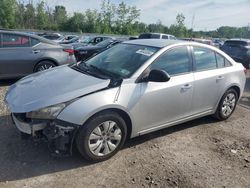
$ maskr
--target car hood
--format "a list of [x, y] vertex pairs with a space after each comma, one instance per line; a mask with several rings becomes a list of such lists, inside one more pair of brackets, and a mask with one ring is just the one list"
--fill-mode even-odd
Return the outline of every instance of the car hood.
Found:
[[45, 71], [30, 75], [20, 80], [16, 83], [11, 86], [10, 87], [6, 95], [5, 100], [12, 113], [23, 113], [32, 111], [36, 110], [53, 105], [69, 101], [78, 97], [106, 88], [109, 84], [111, 80], [106, 80], [97, 78], [89, 75], [84, 74], [73, 69], [66, 65], [67, 66], [62, 66]]

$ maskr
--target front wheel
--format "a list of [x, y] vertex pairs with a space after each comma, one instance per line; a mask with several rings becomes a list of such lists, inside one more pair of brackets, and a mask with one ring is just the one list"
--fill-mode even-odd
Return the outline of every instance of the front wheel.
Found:
[[107, 111], [97, 115], [92, 118], [85, 124], [81, 127], [76, 138], [76, 143], [78, 150], [85, 159], [96, 162], [102, 161], [107, 159], [111, 157], [116, 154], [123, 145], [125, 141], [127, 134], [127, 128], [125, 122], [122, 117], [118, 114], [112, 111]]
[[226, 91], [221, 100], [219, 104], [215, 114], [214, 115], [217, 119], [221, 120], [225, 120], [227, 119], [231, 116], [235, 109], [238, 99], [238, 95], [235, 89], [230, 89]]

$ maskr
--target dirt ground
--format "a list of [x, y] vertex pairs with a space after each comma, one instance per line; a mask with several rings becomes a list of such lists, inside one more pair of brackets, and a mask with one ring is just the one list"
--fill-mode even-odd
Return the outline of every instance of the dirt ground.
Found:
[[51, 156], [45, 143], [37, 143], [30, 140], [21, 140], [18, 132], [10, 120], [9, 112], [3, 102], [3, 98], [8, 87], [6, 82], [0, 89], [0, 187], [25, 187], [29, 188], [36, 187], [115, 187], [222, 187], [230, 187], [234, 188], [245, 187], [250, 187], [250, 71], [248, 77], [248, 81], [244, 95], [234, 114], [227, 121], [219, 122], [210, 117], [203, 118], [133, 139], [128, 141], [125, 146], [119, 153], [109, 160], [101, 163], [91, 164], [83, 160], [76, 151], [72, 157], [60, 158], [56, 158]]

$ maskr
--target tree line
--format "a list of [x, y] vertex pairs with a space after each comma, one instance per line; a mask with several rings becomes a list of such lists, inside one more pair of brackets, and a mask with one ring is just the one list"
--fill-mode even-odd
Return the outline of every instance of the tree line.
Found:
[[250, 29], [247, 27], [235, 28], [237, 27], [221, 27], [216, 30], [207, 32], [201, 31], [193, 31], [192, 29], [188, 29], [185, 25], [185, 16], [181, 13], [176, 16], [176, 22], [169, 26], [164, 26], [159, 19], [156, 23], [146, 24], [140, 21], [140, 10], [135, 6], [130, 6], [122, 2], [117, 5], [112, 3], [108, 0], [101, 1], [100, 8], [99, 10], [95, 9], [88, 9], [83, 12], [75, 12], [71, 15], [68, 14], [66, 7], [59, 5], [52, 7], [42, 0], [37, 3], [35, 3], [31, 0], [27, 3], [21, 0], [0, 0], [0, 28], [15, 29], [35, 29], [42, 30], [65, 31], [73, 32], [92, 33], [112, 34], [131, 35], [138, 35], [139, 33], [150, 32], [168, 33], [176, 36], [177, 37], [205, 37], [228, 38], [250, 38]]

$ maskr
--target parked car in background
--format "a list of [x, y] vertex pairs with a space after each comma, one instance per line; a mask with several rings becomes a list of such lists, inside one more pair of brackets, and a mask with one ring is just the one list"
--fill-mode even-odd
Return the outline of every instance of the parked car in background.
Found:
[[140, 34], [138, 38], [141, 39], [165, 39], [176, 40], [176, 37], [172, 35], [160, 33], [142, 33], [144, 34]]
[[134, 40], [138, 39], [138, 36], [132, 36], [127, 39], [129, 40]]
[[39, 35], [42, 37], [53, 41], [59, 41], [64, 40], [65, 37], [62, 35], [58, 33], [44, 33], [43, 35]]
[[218, 48], [222, 48], [221, 47], [224, 43], [224, 41], [222, 39], [218, 38], [213, 38], [212, 41], [214, 46]]
[[115, 45], [119, 44], [122, 41], [118, 40], [111, 39], [107, 39], [95, 45], [79, 47], [74, 50], [75, 54], [76, 60], [79, 61], [85, 60], [109, 48], [110, 48]]
[[79, 37], [77, 36], [68, 40], [64, 40], [59, 42], [59, 44], [69, 44], [78, 43], [79, 41]]
[[78, 38], [77, 37], [79, 38], [79, 36], [75, 35], [66, 35], [64, 41], [68, 41], [74, 38]]
[[0, 31], [0, 78], [19, 78], [25, 76], [29, 74], [51, 68], [56, 66], [75, 62], [74, 52], [72, 46], [62, 46], [54, 42], [38, 36], [29, 34], [9, 31]]
[[250, 69], [250, 39], [233, 39], [225, 41], [225, 42], [221, 48], [221, 50], [228, 54], [231, 57], [237, 62], [241, 63], [243, 64], [245, 68]]
[[148, 39], [146, 40], [132, 40], [124, 42], [102, 52], [90, 59], [70, 66], [63, 66], [27, 77], [19, 81], [10, 87], [6, 95], [5, 100], [11, 112], [16, 127], [25, 134], [36, 136], [45, 136], [54, 153], [64, 155], [70, 153], [74, 144], [83, 157], [92, 161], [102, 161], [111, 157], [121, 149], [124, 143], [128, 139], [205, 116], [212, 115], [220, 120], [225, 120], [233, 114], [238, 101], [242, 95], [244, 90], [246, 79], [244, 67], [217, 48], [203, 44], [170, 40]]
[[103, 41], [109, 39], [113, 39], [110, 37], [98, 36], [94, 37], [92, 36], [88, 36], [90, 37], [86, 37], [82, 40], [78, 40], [80, 41], [76, 43], [71, 43], [71, 45], [72, 45], [74, 49], [85, 46], [91, 45], [95, 45]]

